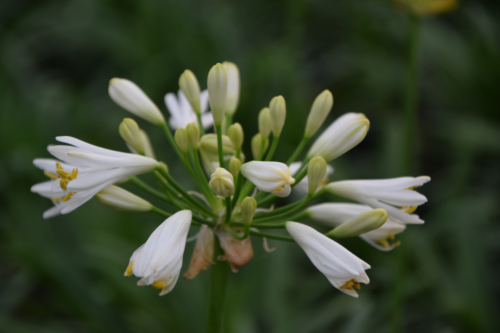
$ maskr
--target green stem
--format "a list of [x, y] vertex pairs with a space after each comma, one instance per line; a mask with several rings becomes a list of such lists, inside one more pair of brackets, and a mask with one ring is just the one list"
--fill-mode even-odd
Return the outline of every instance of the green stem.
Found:
[[198, 122], [200, 133], [201, 136], [205, 135], [204, 127], [203, 126], [202, 122], [201, 113], [198, 113], [197, 116]]
[[273, 136], [273, 141], [270, 149], [266, 157], [265, 161], [271, 161], [272, 158], [277, 147], [279, 140], [280, 137], [278, 136]]
[[301, 141], [286, 163], [288, 165], [289, 165], [294, 162], [306, 145], [309, 139], [310, 138], [303, 137]]
[[271, 217], [255, 218], [254, 217], [254, 222], [257, 223], [261, 223], [274, 221], [287, 218], [287, 216], [291, 215], [305, 207], [312, 199], [313, 195], [309, 194], [306, 199], [300, 202], [300, 204], [285, 212]]
[[295, 178], [295, 183], [291, 185], [292, 188], [296, 186], [301, 180], [307, 176], [308, 168], [306, 167], [304, 168], [303, 168], [299, 175], [298, 174]]
[[208, 181], [204, 172], [201, 166], [198, 155], [198, 150], [194, 149], [190, 146], [189, 150], [189, 154], [193, 163], [194, 167], [194, 171], [200, 181], [200, 185], [202, 190], [202, 192], [212, 208], [212, 210], [217, 211], [218, 201], [215, 195], [208, 185]]
[[218, 237], [214, 234], [214, 242], [213, 261], [215, 264], [211, 265], [209, 300], [208, 308], [207, 333], [222, 333], [225, 305], [225, 300], [228, 270], [226, 261], [219, 261], [218, 257], [224, 254], [219, 242]]
[[280, 240], [284, 241], [295, 242], [293, 238], [289, 236], [284, 236], [273, 234], [266, 233], [250, 230], [250, 234], [262, 237], [264, 237], [272, 239]]
[[171, 132], [166, 123], [162, 123], [161, 126], [166, 135], [167, 138], [170, 144], [178, 156], [181, 161], [183, 160], [183, 155], [181, 151], [175, 142], [175, 141], [171, 133]]
[[254, 159], [256, 161], [260, 161], [265, 153], [265, 149], [266, 143], [267, 138], [262, 137], [261, 144], [260, 148], [259, 153]]
[[221, 168], [224, 168], [223, 149], [222, 134], [222, 130], [221, 125], [216, 125], [217, 139], [218, 147], [218, 151], [219, 163]]
[[238, 174], [236, 181], [235, 187], [235, 191], [233, 197], [232, 204], [232, 208], [234, 208], [239, 199], [243, 182], [244, 178], [240, 171]]
[[231, 199], [230, 197], [229, 197], [224, 200], [226, 205], [226, 217], [225, 222], [228, 223], [231, 219], [232, 210]]
[[232, 118], [233, 116], [227, 113], [226, 114], [226, 134], [229, 128], [232, 124]]
[[161, 193], [161, 192], [154, 189], [142, 181], [138, 178], [134, 176], [129, 178], [129, 182], [133, 184], [142, 190], [159, 199], [168, 202], [170, 202], [167, 197]]

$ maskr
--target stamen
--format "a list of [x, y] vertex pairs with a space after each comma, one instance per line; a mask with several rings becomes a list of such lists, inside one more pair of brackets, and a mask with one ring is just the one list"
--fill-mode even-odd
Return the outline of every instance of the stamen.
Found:
[[68, 181], [64, 179], [60, 179], [60, 185], [61, 189], [65, 190], [66, 192], [67, 188]]
[[50, 199], [55, 203], [59, 202], [63, 200], [63, 197], [55, 197]]
[[132, 275], [133, 273], [133, 261], [131, 261], [128, 265], [125, 272], [124, 271], [124, 276], [127, 277]]
[[407, 190], [412, 190], [418, 187], [418, 185], [415, 186], [407, 188]]
[[60, 177], [56, 174], [52, 173], [48, 171], [44, 171], [44, 175], [53, 180], [55, 180], [59, 178]]
[[381, 239], [377, 241], [385, 248], [389, 248], [390, 246], [389, 242], [385, 239]]
[[154, 281], [156, 282], [153, 282], [151, 286], [157, 289], [161, 289], [165, 288], [166, 284], [162, 282], [158, 281]]
[[70, 192], [61, 200], [66, 201], [68, 201], [74, 193], [75, 192]]
[[359, 283], [356, 279], [351, 279], [343, 284], [340, 288], [340, 289], [353, 290], [352, 286], [353, 287], [354, 286], [358, 289], [362, 288], [361, 287]]
[[413, 213], [418, 207], [419, 206], [404, 206], [400, 209], [402, 210], [409, 214]]
[[73, 180], [77, 178], [78, 173], [78, 169], [77, 168], [73, 168], [71, 175], [71, 179]]
[[395, 237], [393, 233], [391, 232], [389, 232], [389, 238], [392, 240], [394, 240]]

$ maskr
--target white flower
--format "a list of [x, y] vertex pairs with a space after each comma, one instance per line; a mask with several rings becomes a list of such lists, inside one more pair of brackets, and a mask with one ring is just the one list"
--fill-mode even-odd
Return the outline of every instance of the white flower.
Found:
[[286, 222], [286, 228], [295, 241], [300, 245], [317, 269], [327, 277], [330, 282], [334, 287], [347, 294], [354, 297], [359, 297], [353, 287], [361, 288], [359, 283], [369, 284], [369, 278], [365, 272], [370, 266], [336, 242], [308, 226], [294, 222]]
[[[420, 224], [425, 223], [416, 214], [412, 214], [416, 207], [428, 201], [425, 196], [413, 190], [413, 188], [420, 186], [431, 180], [430, 177], [424, 176], [418, 177], [404, 177], [388, 179], [374, 180], [351, 180], [335, 182], [325, 185], [329, 192], [361, 203], [376, 208], [381, 208], [386, 209], [390, 217], [397, 222], [405, 224]], [[402, 207], [397, 208], [393, 206]]]
[[355, 113], [347, 113], [340, 117], [327, 128], [315, 142], [308, 152], [307, 157], [312, 158], [318, 156], [322, 156], [327, 162], [332, 160], [350, 150], [363, 140], [369, 128], [369, 121], [363, 114]]
[[37, 184], [32, 187], [31, 191], [52, 199], [56, 206], [43, 213], [45, 219], [60, 214], [67, 214], [91, 199], [95, 194], [108, 186], [131, 176], [148, 172], [159, 166], [158, 162], [150, 158], [133, 154], [117, 152], [92, 145], [71, 137], [56, 137], [58, 141], [74, 145], [70, 146], [62, 145], [48, 147], [49, 152], [60, 160], [48, 159], [35, 159], [34, 164], [41, 169], [52, 180], [47, 182]]
[[[165, 103], [170, 113], [169, 125], [172, 129], [185, 128], [189, 123], [193, 122], [198, 123], [197, 116], [184, 94], [180, 89], [178, 92], [178, 97], [176, 97], [174, 93], [169, 93], [165, 95]], [[211, 112], [207, 112], [208, 108], [208, 90], [201, 91], [200, 100], [200, 109], [203, 127], [206, 129], [210, 128], [213, 124], [213, 120]]]
[[125, 79], [114, 78], [110, 80], [108, 91], [110, 96], [114, 102], [130, 112], [150, 122], [158, 125], [165, 122], [163, 115], [158, 108], [140, 88], [134, 83]]
[[226, 61], [222, 64], [226, 70], [227, 74], [228, 83], [227, 84], [227, 103], [226, 112], [232, 116], [235, 112], [238, 106], [240, 91], [240, 80], [239, 69], [234, 63]]
[[272, 162], [252, 161], [241, 165], [240, 172], [258, 188], [262, 191], [266, 192], [270, 192], [279, 197], [285, 197], [289, 195], [291, 191], [290, 185], [295, 183], [295, 179], [291, 177], [290, 172], [286, 164], [278, 162]]
[[[310, 217], [316, 221], [320, 222], [329, 227], [336, 227], [357, 216], [373, 209], [372, 207], [364, 205], [347, 203], [326, 203], [308, 207], [307, 211]], [[393, 240], [395, 235], [400, 233], [407, 229], [405, 225], [397, 222], [393, 219], [390, 216], [385, 223], [379, 228], [358, 236], [376, 248], [383, 251], [388, 251], [398, 246], [400, 242], [389, 243], [388, 239]]]
[[155, 288], [161, 289], [160, 296], [164, 295], [170, 292], [176, 284], [182, 265], [182, 261], [187, 235], [191, 224], [192, 214], [191, 210], [183, 210], [173, 215], [167, 219], [151, 234], [146, 243], [139, 247], [132, 255], [130, 259], [129, 264], [124, 274], [126, 276], [134, 275], [141, 278], [137, 283], [138, 286], [143, 286], [150, 285]]
[[[298, 184], [294, 186], [294, 193], [296, 193], [302, 196], [307, 196], [308, 192], [309, 185], [308, 180], [308, 176], [306, 175]], [[328, 176], [330, 175], [334, 172], [334, 168], [331, 166], [327, 164], [327, 170], [326, 174], [322, 183], [319, 187], [318, 190], [322, 188], [328, 181]], [[302, 164], [301, 162], [294, 162], [290, 164], [289, 168], [290, 172], [292, 175], [296, 173], [300, 168]]]
[[221, 125], [225, 118], [225, 114], [227, 106], [228, 80], [227, 72], [222, 64], [218, 63], [212, 67], [208, 74], [207, 85], [209, 96], [209, 100], [215, 125]]

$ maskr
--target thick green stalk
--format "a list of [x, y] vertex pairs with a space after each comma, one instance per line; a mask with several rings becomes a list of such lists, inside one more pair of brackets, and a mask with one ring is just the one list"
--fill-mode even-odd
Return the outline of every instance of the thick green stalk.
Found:
[[279, 140], [280, 137], [278, 136], [273, 136], [273, 141], [270, 149], [266, 157], [265, 161], [271, 161], [272, 158], [277, 147]]
[[295, 161], [295, 160], [301, 152], [307, 143], [309, 139], [310, 138], [303, 137], [301, 141], [286, 163], [288, 165], [289, 165]]
[[219, 242], [218, 237], [214, 235], [214, 242], [213, 261], [215, 264], [211, 265], [209, 300], [208, 308], [207, 333], [222, 333], [225, 305], [225, 301], [227, 280], [228, 272], [227, 261], [219, 261], [218, 257], [224, 254]]
[[218, 151], [219, 163], [221, 168], [224, 168], [223, 149], [222, 134], [222, 130], [221, 125], [216, 125], [217, 139], [218, 147]]

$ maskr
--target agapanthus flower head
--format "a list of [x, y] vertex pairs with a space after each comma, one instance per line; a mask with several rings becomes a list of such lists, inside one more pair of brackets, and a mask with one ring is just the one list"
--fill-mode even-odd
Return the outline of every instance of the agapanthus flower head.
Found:
[[[197, 116], [195, 112], [184, 94], [181, 90], [179, 90], [177, 96], [173, 93], [169, 93], [165, 95], [165, 103], [170, 114], [170, 117], [168, 122], [170, 127], [174, 130], [178, 128], [185, 128], [190, 123], [197, 122]], [[206, 89], [200, 93], [200, 111], [202, 124], [205, 129], [207, 129], [213, 126], [213, 118], [211, 112], [208, 112], [208, 91]]]

